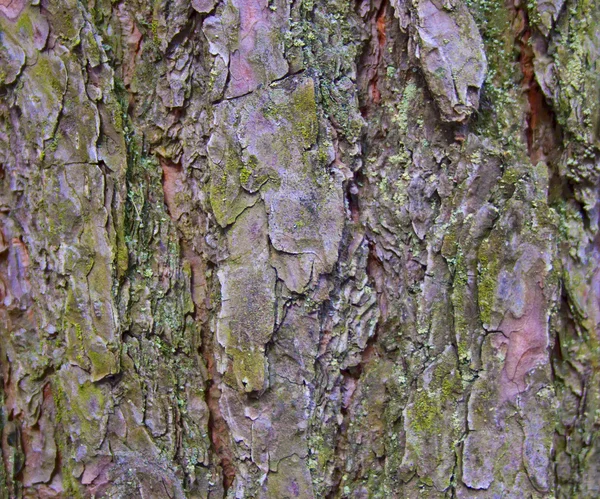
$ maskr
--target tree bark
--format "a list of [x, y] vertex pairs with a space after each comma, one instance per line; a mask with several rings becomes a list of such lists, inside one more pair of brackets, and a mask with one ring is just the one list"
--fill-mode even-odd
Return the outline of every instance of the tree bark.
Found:
[[600, 138], [600, 4], [591, 0], [357, 0], [0, 0], [0, 355], [2, 383], [0, 497], [293, 498], [533, 497], [600, 497]]

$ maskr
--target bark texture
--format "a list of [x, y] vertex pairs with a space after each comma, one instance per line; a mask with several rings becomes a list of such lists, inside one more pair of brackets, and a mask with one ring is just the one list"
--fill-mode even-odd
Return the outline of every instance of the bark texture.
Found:
[[600, 497], [600, 35], [600, 4], [593, 0], [213, 0], [0, 0], [0, 295], [1, 437], [0, 497], [296, 498], [531, 497]]

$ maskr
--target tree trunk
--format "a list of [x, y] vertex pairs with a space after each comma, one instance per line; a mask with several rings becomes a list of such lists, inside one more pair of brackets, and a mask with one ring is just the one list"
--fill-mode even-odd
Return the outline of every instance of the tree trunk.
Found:
[[600, 497], [600, 101], [600, 3], [589, 0], [358, 0], [0, 0], [0, 355], [2, 384], [0, 497], [239, 498]]

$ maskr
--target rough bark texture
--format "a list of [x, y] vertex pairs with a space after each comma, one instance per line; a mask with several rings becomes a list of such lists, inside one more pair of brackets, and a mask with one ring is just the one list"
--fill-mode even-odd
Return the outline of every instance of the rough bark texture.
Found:
[[61, 497], [228, 498], [596, 497], [600, 496], [600, 76], [600, 4], [593, 0], [325, 0], [0, 0], [0, 359], [2, 382], [0, 497]]

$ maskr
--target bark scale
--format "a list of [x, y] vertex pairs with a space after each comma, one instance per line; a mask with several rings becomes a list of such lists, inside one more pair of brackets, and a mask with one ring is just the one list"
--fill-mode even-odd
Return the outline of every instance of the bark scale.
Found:
[[2, 387], [0, 497], [351, 497], [595, 497], [600, 495], [600, 239], [598, 235], [600, 166], [599, 4], [590, 0], [510, 1], [299, 0], [0, 0], [0, 294]]

